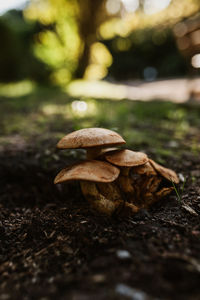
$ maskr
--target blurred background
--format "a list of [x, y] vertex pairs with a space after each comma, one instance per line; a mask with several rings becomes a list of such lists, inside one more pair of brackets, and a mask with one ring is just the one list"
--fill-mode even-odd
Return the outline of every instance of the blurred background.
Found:
[[[199, 300], [200, 240], [200, 85], [200, 0], [0, 0], [0, 244], [0, 300], [31, 299], [80, 299], [188, 299]], [[76, 183], [64, 185], [54, 185], [53, 180], [60, 170], [85, 157], [84, 149], [57, 150], [55, 145], [64, 136], [72, 131], [88, 127], [102, 127], [116, 131], [127, 141], [125, 148], [144, 152], [157, 162], [176, 171], [181, 181], [175, 193], [147, 211], [143, 209], [138, 215], [123, 220], [117, 218], [109, 219], [90, 213]]]
[[77, 78], [83, 78], [89, 80], [96, 80], [105, 79], [110, 81], [121, 80], [141, 80], [150, 81], [160, 78], [167, 78], [181, 76], [198, 75], [200, 66], [200, 18], [199, 14], [200, 4], [199, 0], [161, 0], [70, 0], [12, 0], [8, 1], [1, 1], [0, 8], [0, 27], [1, 37], [0, 60], [0, 82], [10, 82], [28, 79], [40, 83], [45, 83], [62, 86]]
[[[200, 72], [200, 0], [83, 0], [0, 0], [0, 32], [1, 36], [0, 57], [0, 89], [1, 105], [4, 110], [4, 114], [1, 118], [0, 130], [3, 135], [13, 135], [19, 134], [24, 137], [53, 132], [56, 137], [71, 130], [91, 126], [103, 126], [119, 130], [132, 140], [133, 134], [135, 143], [143, 141], [142, 133], [148, 141], [149, 132], [132, 133], [132, 127], [143, 126], [149, 120], [151, 127], [154, 122], [162, 127], [164, 120], [169, 122], [165, 127], [186, 132], [186, 128], [191, 128], [190, 120], [196, 120], [194, 116], [188, 121], [189, 116], [185, 107], [181, 106], [174, 107], [172, 103], [198, 102], [200, 98], [199, 76]], [[149, 102], [153, 100], [166, 100], [159, 104]], [[148, 108], [142, 103], [136, 101], [149, 101]], [[105, 99], [118, 101], [105, 102]], [[171, 122], [178, 122], [173, 127]]]

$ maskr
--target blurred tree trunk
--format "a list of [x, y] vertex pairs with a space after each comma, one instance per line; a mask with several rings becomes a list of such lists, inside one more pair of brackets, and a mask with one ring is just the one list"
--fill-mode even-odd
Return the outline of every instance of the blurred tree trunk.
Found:
[[100, 18], [99, 17], [102, 12], [104, 5], [105, 0], [78, 0], [80, 11], [80, 16], [78, 21], [79, 25], [79, 33], [83, 44], [82, 45], [83, 49], [81, 54], [79, 58], [78, 65], [75, 75], [76, 78], [82, 78], [89, 63], [90, 55], [90, 48], [92, 44], [96, 41], [96, 32], [100, 22]]

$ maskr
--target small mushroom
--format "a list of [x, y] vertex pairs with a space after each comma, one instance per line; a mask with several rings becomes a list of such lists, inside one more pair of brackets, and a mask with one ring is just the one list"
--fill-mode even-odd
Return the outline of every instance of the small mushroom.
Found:
[[101, 128], [84, 128], [86, 129], [82, 129], [72, 132], [65, 136], [58, 142], [57, 147], [57, 148], [62, 149], [72, 149], [83, 148], [87, 150], [87, 159], [93, 159], [100, 155], [101, 153], [101, 149], [103, 148], [116, 146], [121, 145], [126, 143], [122, 137], [117, 133], [113, 131], [107, 129]]
[[[157, 176], [157, 172], [155, 170], [148, 161], [146, 163], [140, 166], [133, 167], [130, 172], [130, 176], [132, 180], [132, 182], [131, 182], [134, 187], [135, 191], [135, 195], [134, 200], [136, 204], [140, 207], [143, 207], [145, 202], [145, 205], [149, 200], [149, 199], [152, 199], [151, 193], [149, 193], [150, 188], [154, 183], [154, 187], [158, 184], [159, 186], [160, 180]], [[148, 199], [148, 200], [147, 202], [146, 199]]]
[[156, 171], [162, 176], [169, 181], [173, 182], [173, 183], [177, 184], [179, 183], [179, 179], [176, 173], [172, 170], [168, 168], [166, 168], [162, 166], [154, 161], [150, 159], [149, 160], [150, 163]]
[[113, 214], [120, 206], [123, 206], [123, 200], [121, 196], [120, 191], [114, 183], [113, 183], [120, 173], [119, 169], [110, 164], [106, 162], [98, 161], [94, 160], [90, 160], [75, 164], [64, 169], [59, 172], [54, 181], [55, 184], [63, 182], [67, 182], [75, 180], [81, 181], [80, 182], [82, 192], [85, 197], [89, 202], [93, 208], [102, 213], [109, 215]]
[[148, 160], [145, 164], [132, 168], [132, 172], [131, 175], [132, 177], [136, 174], [150, 176], [156, 176], [157, 174], [157, 173], [153, 167], [149, 162], [149, 158]]
[[84, 180], [96, 182], [104, 182], [104, 183], [113, 181], [118, 177], [119, 173], [119, 169], [113, 166], [107, 162], [98, 161], [94, 160], [86, 160], [88, 161], [83, 161], [72, 165], [65, 168], [59, 172], [54, 181], [55, 184], [68, 181], [77, 180]]
[[126, 203], [122, 193], [116, 183], [116, 180], [120, 173], [119, 169], [112, 165], [107, 162], [93, 160], [89, 160], [79, 163], [75, 164], [64, 169], [59, 172], [54, 181], [55, 184], [65, 182], [73, 181], [75, 180], [80, 181], [80, 184], [82, 192], [85, 197], [89, 202], [91, 204], [92, 208], [104, 214], [108, 215], [117, 214], [123, 210], [126, 214], [131, 214], [136, 212], [139, 210], [135, 205]]
[[123, 167], [128, 167], [139, 166], [145, 164], [147, 161], [148, 163], [148, 158], [146, 154], [145, 153], [132, 151], [132, 150], [125, 149], [123, 150], [119, 150], [111, 152], [105, 155], [106, 160], [111, 163], [118, 166]]
[[126, 197], [127, 201], [135, 205], [140, 208], [146, 208], [150, 206], [150, 205], [164, 197], [172, 191], [173, 187], [166, 183], [165, 180], [171, 181], [178, 184], [178, 178], [175, 172], [160, 165], [148, 158], [146, 154], [140, 152], [136, 152], [128, 150], [117, 150], [119, 151], [114, 151], [105, 155], [106, 160], [115, 165], [120, 167], [121, 170], [120, 175], [117, 180], [119, 183], [119, 185]]
[[148, 207], [155, 202], [156, 202], [167, 195], [172, 192], [174, 188], [171, 186], [171, 182], [178, 183], [179, 181], [178, 177], [174, 171], [170, 169], [164, 167], [152, 160], [150, 158], [147, 163], [143, 165], [138, 167], [132, 168], [130, 176], [134, 179], [135, 194], [136, 194], [135, 200], [135, 204], [141, 207]]
[[133, 180], [130, 175], [130, 172], [131, 168], [140, 166], [141, 167], [148, 162], [148, 158], [146, 154], [141, 152], [137, 152], [126, 149], [125, 150], [121, 150], [110, 152], [106, 155], [105, 156], [106, 160], [115, 165], [119, 167], [121, 171], [119, 176], [117, 180], [118, 180], [120, 187], [124, 193], [126, 197], [126, 198], [129, 202], [134, 203], [136, 191], [136, 186], [133, 185]]

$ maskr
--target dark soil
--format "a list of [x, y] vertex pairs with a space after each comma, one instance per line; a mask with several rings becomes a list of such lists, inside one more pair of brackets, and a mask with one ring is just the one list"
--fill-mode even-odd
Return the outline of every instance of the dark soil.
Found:
[[[0, 300], [19, 299], [71, 299], [76, 300], [99, 299], [133, 299], [137, 300], [156, 299], [200, 299], [200, 158], [185, 153], [179, 160], [169, 159], [168, 165], [188, 178], [179, 202], [175, 194], [157, 203], [148, 211], [144, 210], [134, 216], [125, 219], [107, 218], [89, 210], [88, 204], [81, 195], [78, 185], [74, 184], [53, 186], [53, 179], [60, 169], [66, 165], [66, 159], [61, 156], [52, 155], [52, 160], [47, 160], [45, 165], [41, 163], [50, 153], [40, 154], [33, 147], [25, 150], [9, 149], [0, 152], [0, 287]], [[74, 161], [68, 158], [68, 163]]]

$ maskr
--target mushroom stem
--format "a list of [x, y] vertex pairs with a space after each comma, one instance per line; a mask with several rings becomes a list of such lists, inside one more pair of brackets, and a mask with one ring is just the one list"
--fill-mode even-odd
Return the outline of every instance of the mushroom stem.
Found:
[[110, 183], [97, 183], [86, 181], [81, 181], [80, 183], [82, 192], [85, 197], [89, 202], [94, 209], [102, 213], [110, 216], [114, 214], [119, 215], [117, 214], [121, 214], [130, 215], [139, 211], [139, 208], [132, 203], [128, 203], [123, 197], [121, 192], [117, 185], [114, 182]]
[[[80, 183], [82, 192], [85, 197], [89, 202], [94, 209], [104, 214], [108, 215], [112, 215], [118, 206], [120, 206], [122, 202], [122, 200], [112, 201], [106, 197], [102, 194], [100, 192], [97, 187], [97, 185], [93, 182], [85, 181], [81, 181]], [[109, 186], [109, 183], [105, 183], [105, 185]]]
[[121, 167], [121, 173], [123, 176], [127, 176], [128, 178], [130, 171], [131, 167]]
[[101, 153], [101, 149], [103, 148], [99, 147], [94, 147], [92, 148], [88, 148], [86, 154], [86, 158], [89, 160], [94, 159], [100, 155]]
[[133, 185], [133, 181], [130, 175], [130, 167], [122, 167], [121, 170], [121, 172], [117, 180], [119, 184], [120, 188], [125, 195], [128, 201], [131, 201], [129, 202], [134, 203], [135, 189]]

